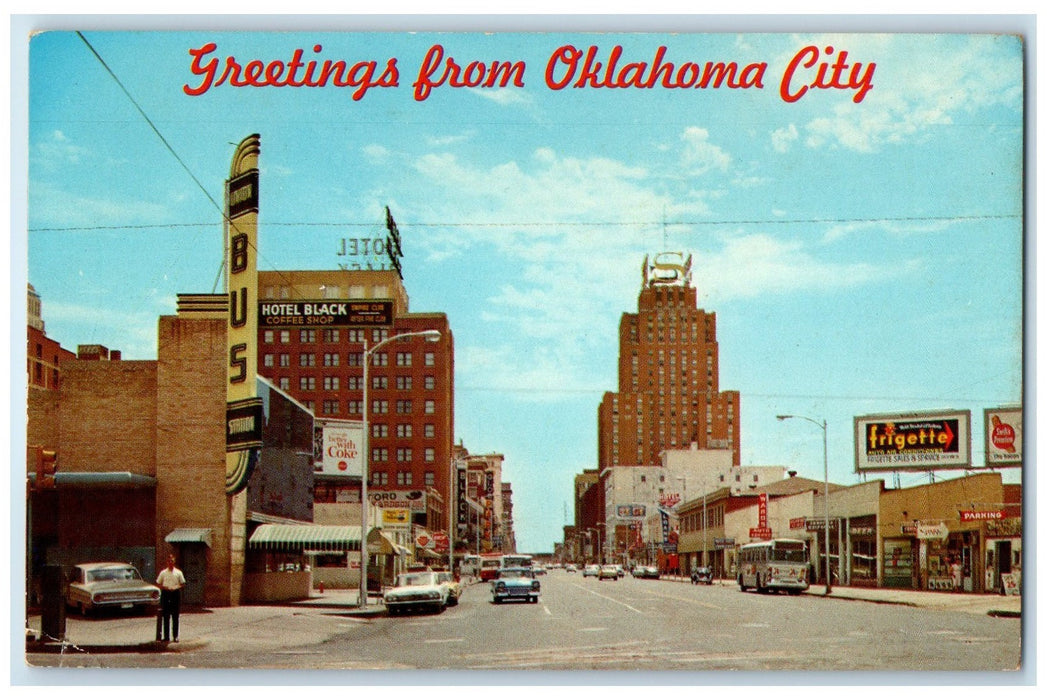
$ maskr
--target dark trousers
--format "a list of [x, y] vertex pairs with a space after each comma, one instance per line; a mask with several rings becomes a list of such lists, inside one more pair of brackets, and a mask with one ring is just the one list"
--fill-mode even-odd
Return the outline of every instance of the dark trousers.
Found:
[[[161, 590], [160, 613], [162, 620], [162, 627], [163, 641], [171, 641], [171, 632], [176, 641], [179, 636], [179, 619], [181, 590]], [[157, 636], [160, 637], [160, 629], [158, 624]]]

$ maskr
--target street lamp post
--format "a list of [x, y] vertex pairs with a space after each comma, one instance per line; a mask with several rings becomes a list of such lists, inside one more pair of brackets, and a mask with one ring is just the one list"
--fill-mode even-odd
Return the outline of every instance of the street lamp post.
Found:
[[792, 418], [805, 420], [820, 427], [823, 433], [823, 461], [825, 489], [824, 499], [825, 507], [825, 552], [826, 586], [825, 594], [830, 595], [832, 590], [831, 575], [830, 547], [829, 494], [828, 464], [827, 455], [827, 422], [824, 418], [821, 422], [809, 417], [798, 415], [778, 415], [777, 420], [782, 421]]
[[368, 555], [367, 549], [368, 519], [368, 487], [370, 454], [369, 449], [369, 435], [370, 429], [368, 420], [369, 410], [368, 400], [369, 378], [369, 366], [371, 358], [378, 349], [395, 340], [411, 337], [423, 336], [434, 341], [441, 337], [439, 331], [429, 330], [397, 334], [379, 342], [369, 349], [366, 336], [363, 341], [362, 374], [363, 390], [362, 412], [363, 434], [363, 453], [361, 481], [361, 524], [359, 604], [360, 609], [367, 607], [367, 577]]
[[607, 524], [603, 522], [596, 522], [597, 527], [596, 530], [598, 547], [597, 548], [598, 563], [602, 565], [604, 562], [604, 553], [603, 549], [605, 542], [605, 533], [602, 531]]

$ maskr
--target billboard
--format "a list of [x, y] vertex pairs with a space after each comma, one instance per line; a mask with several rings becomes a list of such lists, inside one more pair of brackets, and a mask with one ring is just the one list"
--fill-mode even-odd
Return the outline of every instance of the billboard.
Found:
[[367, 300], [353, 301], [327, 300], [261, 301], [258, 305], [258, 324], [264, 328], [388, 326], [392, 325], [393, 305], [392, 300]]
[[357, 421], [314, 419], [314, 473], [329, 476], [349, 476], [360, 477], [363, 471], [363, 457], [362, 453], [364, 433], [363, 422]]
[[615, 507], [616, 518], [620, 520], [643, 520], [646, 516], [646, 506], [642, 504], [617, 504]]
[[1022, 446], [1023, 412], [1021, 407], [1011, 407], [1007, 408], [986, 409], [984, 413], [985, 439], [985, 466], [992, 467], [1010, 465], [1019, 465], [1023, 462]]
[[924, 471], [940, 469], [970, 469], [971, 463], [970, 410], [862, 416], [855, 418], [855, 438], [856, 472], [873, 471]]

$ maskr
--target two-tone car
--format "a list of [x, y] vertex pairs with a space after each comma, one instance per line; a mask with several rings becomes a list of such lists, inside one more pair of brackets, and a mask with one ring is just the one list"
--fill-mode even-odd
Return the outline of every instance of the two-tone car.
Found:
[[454, 577], [454, 575], [447, 571], [437, 571], [437, 577], [439, 582], [448, 586], [448, 606], [454, 606], [458, 605], [463, 588], [460, 581]]
[[450, 590], [447, 583], [441, 581], [437, 573], [432, 571], [419, 571], [400, 574], [397, 579], [397, 585], [383, 593], [383, 602], [390, 615], [413, 610], [424, 610], [441, 613], [449, 606]]
[[497, 578], [491, 582], [492, 602], [496, 604], [513, 600], [521, 600], [537, 604], [541, 591], [541, 585], [530, 568], [514, 567], [500, 569]]
[[95, 610], [110, 609], [130, 610], [135, 608], [155, 611], [160, 601], [160, 588], [145, 581], [135, 566], [128, 563], [116, 562], [92, 562], [75, 565], [65, 595], [66, 604], [85, 615]]

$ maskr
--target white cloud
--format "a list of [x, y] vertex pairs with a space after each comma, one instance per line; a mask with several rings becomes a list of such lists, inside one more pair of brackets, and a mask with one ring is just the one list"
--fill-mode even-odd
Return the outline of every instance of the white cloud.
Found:
[[709, 134], [707, 130], [699, 127], [688, 127], [681, 137], [685, 144], [682, 154], [683, 161], [690, 169], [693, 175], [701, 175], [713, 170], [726, 170], [731, 161], [730, 155], [720, 147], [713, 144], [709, 141]]
[[772, 146], [776, 152], [784, 153], [788, 151], [799, 138], [799, 134], [798, 130], [794, 124], [790, 124], [786, 127], [776, 129], [771, 135]]

